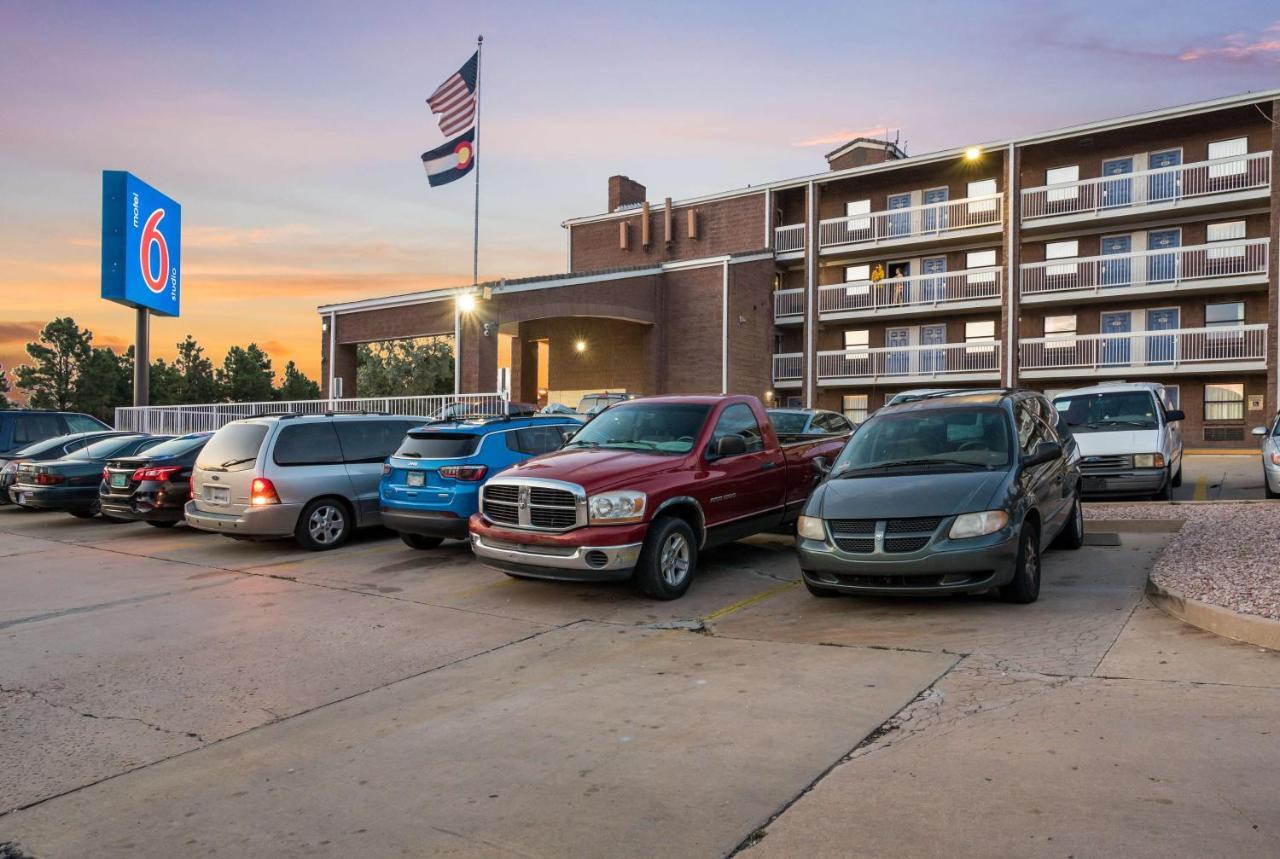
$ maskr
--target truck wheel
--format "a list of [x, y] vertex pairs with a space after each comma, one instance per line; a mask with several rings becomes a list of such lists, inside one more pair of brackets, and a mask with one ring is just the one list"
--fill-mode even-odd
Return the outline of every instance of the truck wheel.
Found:
[[1078, 550], [1084, 543], [1084, 526], [1081, 502], [1077, 496], [1070, 513], [1068, 521], [1054, 542], [1054, 547], [1069, 550]]
[[633, 580], [636, 586], [643, 594], [658, 600], [673, 600], [682, 596], [688, 589], [695, 572], [697, 559], [697, 547], [692, 529], [684, 520], [674, 517], [662, 517], [655, 521], [649, 530], [635, 570]]
[[406, 545], [412, 548], [420, 550], [426, 550], [439, 547], [442, 543], [444, 539], [420, 534], [401, 532], [399, 536]]
[[1020, 538], [1019, 549], [1016, 559], [1014, 576], [1010, 583], [999, 588], [1000, 598], [1005, 602], [1019, 604], [1028, 604], [1036, 601], [1040, 590], [1041, 575], [1039, 545], [1039, 534], [1034, 525], [1024, 524]]

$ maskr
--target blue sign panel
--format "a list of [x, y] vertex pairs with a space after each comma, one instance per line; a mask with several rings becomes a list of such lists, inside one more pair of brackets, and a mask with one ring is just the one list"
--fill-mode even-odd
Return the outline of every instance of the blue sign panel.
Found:
[[147, 308], [158, 314], [175, 317], [180, 316], [180, 265], [181, 207], [173, 200], [131, 174], [123, 171], [103, 171], [103, 188], [101, 297], [136, 308]]

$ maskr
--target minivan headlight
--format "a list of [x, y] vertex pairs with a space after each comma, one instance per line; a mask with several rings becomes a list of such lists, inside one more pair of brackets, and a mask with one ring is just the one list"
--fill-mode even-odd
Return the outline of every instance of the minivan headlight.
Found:
[[1134, 467], [1139, 468], [1163, 468], [1165, 465], [1165, 460], [1163, 455], [1159, 453], [1151, 454], [1136, 454], [1134, 457]]
[[802, 515], [798, 518], [797, 525], [797, 533], [802, 537], [806, 539], [821, 541], [825, 541], [826, 535], [823, 519]]
[[591, 524], [616, 524], [641, 521], [644, 515], [646, 502], [646, 493], [632, 490], [620, 490], [591, 496], [588, 505]]
[[984, 536], [1002, 530], [1008, 523], [1008, 514], [1000, 509], [982, 512], [962, 514], [956, 518], [949, 531], [949, 539], [960, 539]]

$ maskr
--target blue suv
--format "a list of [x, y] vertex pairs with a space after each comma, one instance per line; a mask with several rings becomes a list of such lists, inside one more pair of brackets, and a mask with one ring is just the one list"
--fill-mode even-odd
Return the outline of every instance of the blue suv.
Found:
[[583, 424], [577, 417], [561, 415], [517, 416], [435, 421], [411, 430], [384, 466], [378, 493], [382, 524], [397, 531], [406, 544], [417, 549], [436, 548], [446, 538], [467, 540], [467, 522], [478, 506], [478, 489], [486, 479], [528, 458], [560, 449], [567, 431], [575, 431]]

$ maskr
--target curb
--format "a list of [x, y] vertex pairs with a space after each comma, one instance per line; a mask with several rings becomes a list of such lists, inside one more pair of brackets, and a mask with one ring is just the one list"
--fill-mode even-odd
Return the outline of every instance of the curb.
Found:
[[1237, 613], [1230, 610], [1186, 597], [1176, 591], [1166, 588], [1148, 579], [1145, 591], [1150, 602], [1170, 616], [1190, 625], [1226, 638], [1274, 650], [1280, 650], [1280, 621], [1257, 616]]
[[1193, 456], [1260, 456], [1260, 447], [1256, 449], [1242, 448], [1206, 449], [1184, 449], [1184, 455]]

